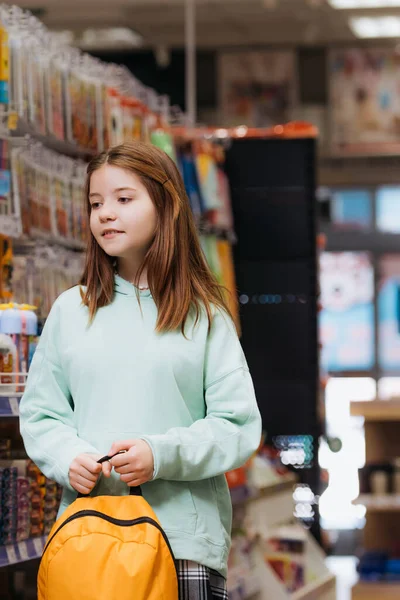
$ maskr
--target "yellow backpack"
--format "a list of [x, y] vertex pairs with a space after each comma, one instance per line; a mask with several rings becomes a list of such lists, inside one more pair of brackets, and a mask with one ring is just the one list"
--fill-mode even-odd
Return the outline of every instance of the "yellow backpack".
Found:
[[118, 496], [78, 497], [56, 522], [51, 531], [41, 559], [38, 576], [38, 600], [178, 600], [178, 583], [175, 561], [168, 540], [153, 511], [141, 494], [140, 488], [131, 487], [129, 496]]

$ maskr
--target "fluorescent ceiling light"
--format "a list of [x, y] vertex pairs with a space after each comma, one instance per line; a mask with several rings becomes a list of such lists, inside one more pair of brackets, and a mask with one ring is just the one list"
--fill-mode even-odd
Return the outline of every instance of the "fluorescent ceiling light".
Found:
[[360, 38], [385, 38], [400, 37], [400, 17], [396, 16], [384, 16], [380, 17], [354, 17], [349, 20], [349, 24], [354, 34]]
[[337, 9], [354, 9], [383, 8], [387, 8], [400, 7], [400, 0], [328, 0], [331, 6]]

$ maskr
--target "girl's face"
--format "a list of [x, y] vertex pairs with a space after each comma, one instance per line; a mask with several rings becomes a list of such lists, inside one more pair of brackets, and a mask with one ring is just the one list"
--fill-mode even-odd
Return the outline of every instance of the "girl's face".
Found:
[[90, 222], [90, 229], [100, 247], [110, 256], [118, 258], [131, 259], [143, 258], [151, 244], [153, 240], [157, 224], [157, 214], [156, 209], [145, 187], [138, 176], [131, 172], [118, 167], [105, 164], [93, 173], [90, 180], [89, 200], [91, 205]]

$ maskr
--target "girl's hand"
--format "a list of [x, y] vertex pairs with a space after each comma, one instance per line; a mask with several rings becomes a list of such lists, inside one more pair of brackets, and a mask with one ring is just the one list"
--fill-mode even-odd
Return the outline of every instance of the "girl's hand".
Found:
[[126, 451], [113, 457], [110, 461], [103, 463], [103, 474], [108, 478], [111, 474], [112, 466], [119, 475], [121, 480], [131, 487], [141, 485], [152, 479], [154, 468], [154, 459], [152, 451], [149, 445], [143, 440], [137, 439], [118, 442], [115, 442], [108, 453], [111, 456], [119, 452]]
[[96, 462], [101, 458], [101, 455], [83, 454], [77, 456], [72, 462], [69, 469], [69, 481], [71, 486], [78, 492], [85, 495], [89, 494], [96, 484], [99, 476], [102, 470], [102, 466]]

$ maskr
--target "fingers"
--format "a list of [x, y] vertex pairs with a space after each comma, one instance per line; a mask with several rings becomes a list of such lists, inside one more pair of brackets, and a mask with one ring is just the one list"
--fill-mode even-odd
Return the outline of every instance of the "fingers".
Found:
[[89, 480], [85, 477], [81, 475], [77, 475], [72, 479], [71, 483], [72, 487], [78, 491], [79, 493], [86, 494], [85, 495], [90, 493], [94, 487], [95, 483]]
[[82, 454], [79, 458], [79, 462], [81, 466], [85, 468], [88, 471], [93, 474], [98, 474], [102, 471], [102, 467], [93, 456], [86, 454]]
[[114, 469], [118, 474], [122, 475], [130, 473], [132, 473], [132, 462], [129, 463], [122, 466], [118, 467], [115, 466]]
[[114, 468], [121, 468], [121, 467], [129, 465], [130, 461], [132, 460], [132, 456], [130, 452], [125, 452], [121, 454], [119, 454], [110, 459], [110, 461], [109, 461]]
[[125, 440], [121, 441], [118, 441], [113, 443], [107, 455], [112, 456], [122, 451], [127, 451], [134, 445], [135, 441], [136, 440]]
[[120, 479], [125, 483], [129, 484], [129, 482], [136, 480], [138, 477], [139, 476], [135, 473], [133, 473], [132, 471], [126, 474], [122, 475], [121, 475]]
[[137, 487], [145, 483], [145, 481], [140, 479], [135, 479], [131, 481], [126, 484], [130, 487]]
[[79, 475], [80, 475], [89, 481], [95, 484], [98, 478], [98, 475], [91, 473], [89, 470], [82, 466], [80, 470]]
[[107, 477], [108, 479], [111, 475], [112, 469], [112, 466], [109, 461], [107, 461], [102, 464], [102, 470], [103, 476]]

